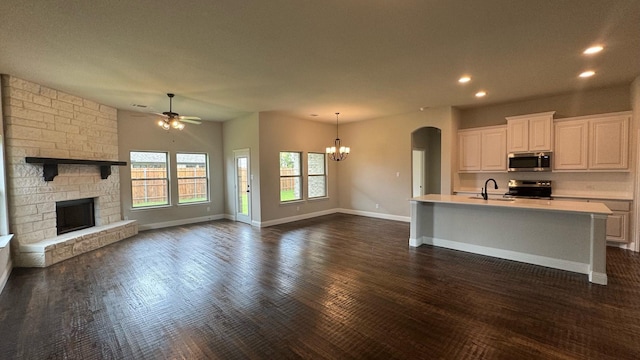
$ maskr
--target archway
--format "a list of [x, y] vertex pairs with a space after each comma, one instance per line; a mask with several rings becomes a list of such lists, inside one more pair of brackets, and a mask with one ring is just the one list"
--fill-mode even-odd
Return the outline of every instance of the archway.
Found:
[[412, 196], [418, 196], [426, 194], [441, 194], [441, 129], [433, 127], [424, 127], [413, 131], [411, 135], [412, 153]]

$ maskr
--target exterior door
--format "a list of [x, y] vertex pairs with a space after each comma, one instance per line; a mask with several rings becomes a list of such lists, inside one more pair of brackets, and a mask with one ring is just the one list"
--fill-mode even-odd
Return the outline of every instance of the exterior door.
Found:
[[235, 199], [236, 213], [235, 217], [236, 221], [240, 221], [251, 225], [251, 185], [250, 162], [249, 149], [243, 149], [239, 150], [234, 150], [235, 168], [235, 190], [236, 194]]

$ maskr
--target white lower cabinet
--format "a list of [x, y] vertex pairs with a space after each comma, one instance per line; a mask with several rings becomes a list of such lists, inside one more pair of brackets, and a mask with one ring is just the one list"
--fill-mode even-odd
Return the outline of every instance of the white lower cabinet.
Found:
[[608, 216], [607, 223], [607, 240], [612, 242], [627, 243], [629, 242], [630, 224], [629, 225], [630, 216], [631, 202], [627, 201], [613, 201], [591, 200], [588, 201], [604, 203], [614, 214]]
[[618, 200], [605, 200], [581, 198], [557, 198], [553, 201], [579, 201], [603, 203], [612, 211], [612, 214], [608, 216], [606, 227], [606, 239], [608, 242], [623, 243], [628, 243], [630, 240], [630, 225], [632, 201]]

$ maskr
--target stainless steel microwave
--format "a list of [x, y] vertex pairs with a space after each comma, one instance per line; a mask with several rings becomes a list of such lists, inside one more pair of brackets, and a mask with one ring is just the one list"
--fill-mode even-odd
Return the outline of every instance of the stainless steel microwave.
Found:
[[530, 153], [512, 153], [508, 155], [508, 172], [537, 172], [552, 171], [552, 153], [548, 152], [532, 152]]

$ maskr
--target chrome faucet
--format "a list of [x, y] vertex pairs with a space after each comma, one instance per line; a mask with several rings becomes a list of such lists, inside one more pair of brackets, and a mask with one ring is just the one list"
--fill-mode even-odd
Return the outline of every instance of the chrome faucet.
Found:
[[495, 189], [498, 189], [498, 186], [496, 180], [492, 178], [489, 178], [489, 179], [485, 181], [484, 187], [481, 191], [481, 194], [484, 200], [488, 200], [488, 192], [487, 187], [489, 182], [492, 180], [495, 186]]

